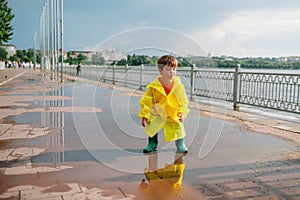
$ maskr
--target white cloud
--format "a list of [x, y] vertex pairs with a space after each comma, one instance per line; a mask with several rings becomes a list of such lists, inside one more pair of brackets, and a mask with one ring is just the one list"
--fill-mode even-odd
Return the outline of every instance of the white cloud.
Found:
[[298, 37], [300, 34], [300, 9], [295, 9], [293, 10], [263, 10], [238, 12], [225, 15], [224, 20], [217, 24], [212, 25], [211, 27], [205, 30], [199, 30], [189, 34], [193, 38], [214, 54], [224, 54], [236, 56], [279, 56], [287, 53], [300, 54], [300, 48], [295, 45], [295, 41], [299, 41]]

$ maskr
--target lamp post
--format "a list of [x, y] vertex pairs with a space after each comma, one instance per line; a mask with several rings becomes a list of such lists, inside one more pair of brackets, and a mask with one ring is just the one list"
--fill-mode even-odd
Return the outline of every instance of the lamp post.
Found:
[[64, 55], [63, 40], [63, 0], [61, 0], [61, 13], [60, 17], [61, 33], [61, 82], [63, 82], [63, 69]]
[[[59, 79], [59, 70], [61, 74], [61, 82], [63, 82], [63, 64], [64, 60], [63, 39], [63, 0], [47, 0], [43, 8], [40, 20], [40, 42], [41, 64], [41, 68], [45, 70], [50, 68], [51, 76], [52, 79]], [[61, 50], [61, 64], [59, 69], [59, 50]], [[55, 74], [54, 72], [58, 72]]]

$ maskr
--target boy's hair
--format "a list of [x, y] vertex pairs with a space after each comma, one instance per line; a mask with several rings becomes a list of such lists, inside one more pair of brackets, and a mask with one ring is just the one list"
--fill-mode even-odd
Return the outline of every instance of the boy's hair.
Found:
[[158, 68], [162, 70], [163, 69], [165, 65], [169, 66], [175, 69], [178, 67], [178, 63], [177, 59], [173, 56], [169, 55], [165, 55], [163, 56], [159, 59], [157, 63], [158, 63]]

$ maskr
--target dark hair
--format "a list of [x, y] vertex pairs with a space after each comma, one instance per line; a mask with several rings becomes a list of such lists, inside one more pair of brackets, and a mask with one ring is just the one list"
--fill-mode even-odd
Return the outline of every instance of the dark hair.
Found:
[[157, 63], [158, 63], [158, 68], [162, 70], [166, 65], [171, 67], [175, 69], [176, 69], [178, 65], [178, 61], [177, 60], [174, 56], [169, 55], [165, 55], [163, 56], [159, 59]]

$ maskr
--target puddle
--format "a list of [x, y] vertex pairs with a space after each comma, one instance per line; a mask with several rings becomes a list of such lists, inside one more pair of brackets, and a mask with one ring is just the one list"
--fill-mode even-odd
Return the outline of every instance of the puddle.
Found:
[[35, 84], [33, 83], [39, 84], [41, 80], [39, 79], [29, 78], [25, 80], [24, 83], [31, 84]]
[[[107, 154], [110, 155], [136, 156], [147, 142], [147, 137], [144, 133], [140, 124], [140, 120], [137, 116], [139, 109], [139, 97], [132, 95], [128, 91], [114, 90], [103, 87], [98, 87], [83, 83], [77, 83], [72, 86], [65, 86], [57, 90], [40, 94], [45, 96], [56, 95], [72, 96], [74, 100], [42, 101], [37, 101], [31, 102], [31, 108], [37, 107], [68, 106], [87, 106], [103, 108], [104, 112], [96, 113], [77, 113], [63, 114], [59, 112], [44, 112], [28, 113], [16, 116], [11, 119], [16, 123], [27, 124], [31, 124], [42, 127], [55, 127], [66, 130], [64, 134], [70, 134], [82, 143], [92, 156], [99, 160], [106, 162]], [[195, 155], [198, 160], [198, 154], [200, 150], [208, 161], [213, 157], [221, 158], [223, 156], [228, 157], [232, 160], [253, 161], [261, 159], [262, 157], [277, 156], [283, 153], [295, 150], [294, 146], [286, 141], [268, 135], [253, 133], [249, 131], [241, 130], [236, 124], [223, 120], [201, 116], [198, 110], [192, 109], [190, 114], [185, 123], [187, 135], [186, 140], [186, 144], [195, 148]], [[159, 135], [160, 145], [161, 152], [173, 152], [175, 149], [174, 143], [165, 143], [162, 131]], [[117, 151], [115, 153], [109, 154], [106, 150], [100, 151], [103, 148]], [[65, 141], [64, 147], [72, 149], [72, 145]], [[88, 152], [81, 152], [83, 156]], [[247, 158], [243, 158], [245, 154], [248, 154]]]
[[18, 107], [15, 106], [0, 106], [0, 109], [14, 109]]
[[[76, 83], [72, 86], [65, 86], [56, 90], [38, 94], [41, 96], [72, 96], [74, 100], [32, 101], [30, 108], [42, 107], [69, 106], [87, 106], [103, 108], [104, 112], [96, 113], [75, 113], [67, 115], [59, 112], [45, 112], [27, 113], [10, 118], [17, 124], [30, 124], [42, 127], [59, 127], [63, 129], [67, 126], [72, 127], [70, 131], [74, 134], [78, 135], [80, 140], [88, 150], [92, 152], [97, 159], [106, 160], [105, 151], [102, 154], [94, 150], [105, 148], [115, 149], [121, 152], [127, 152], [127, 156], [136, 155], [143, 148], [141, 144], [145, 145], [147, 139], [140, 124], [140, 120], [137, 116], [139, 109], [139, 97], [131, 95], [130, 91], [113, 90], [110, 88], [98, 87], [83, 83]], [[210, 156], [214, 155], [219, 157], [227, 152], [237, 159], [242, 157], [243, 154], [248, 152], [248, 159], [252, 160], [258, 159], [259, 155], [279, 155], [279, 148], [283, 152], [291, 151], [294, 148], [287, 142], [271, 136], [242, 131], [234, 124], [223, 120], [201, 116], [198, 110], [192, 109], [190, 114], [185, 123], [187, 135], [186, 142], [189, 145], [194, 144], [197, 148], [197, 152], [201, 150], [205, 150], [205, 156]], [[174, 145], [169, 143], [164, 143], [163, 133], [159, 133], [161, 151], [174, 151]], [[72, 144], [65, 143], [64, 147], [72, 147]], [[132, 149], [127, 151], [124, 149]]]
[[68, 162], [66, 163], [73, 162], [80, 162], [93, 161], [98, 162], [89, 152], [88, 150], [68, 150], [70, 151], [58, 152], [49, 152], [41, 154], [32, 158], [32, 163], [38, 164], [39, 163], [53, 163], [57, 161], [58, 161], [57, 157], [65, 158], [60, 162]]
[[0, 89], [0, 91], [7, 91], [16, 90], [16, 88], [7, 87], [7, 88], [4, 86], [3, 85]]
[[[56, 121], [60, 119], [61, 112], [46, 112], [48, 108], [52, 107], [71, 106], [72, 104], [72, 100], [66, 100], [62, 99], [56, 100], [47, 100], [47, 96], [51, 99], [53, 97], [59, 96], [57, 97], [64, 96], [72, 96], [72, 86], [64, 86], [64, 87], [54, 90], [43, 92], [36, 94], [30, 93], [32, 94], [12, 94], [9, 96], [41, 96], [46, 97], [45, 100], [22, 101], [21, 99], [17, 102], [22, 102], [27, 104], [29, 109], [27, 113], [15, 116], [11, 116], [5, 120], [13, 121], [17, 124], [30, 124], [42, 127], [50, 126], [51, 127], [56, 126]], [[34, 108], [46, 108], [45, 112], [29, 112], [31, 111], [29, 110]], [[19, 107], [15, 107], [17, 108], [21, 108], [20, 105]], [[12, 107], [7, 107], [10, 108]]]
[[0, 140], [0, 150], [4, 150], [9, 149], [10, 145], [10, 141], [6, 140]]
[[[8, 96], [35, 96], [33, 94], [29, 94], [23, 93], [25, 94], [11, 94]], [[22, 102], [22, 100], [19, 101]]]
[[45, 113], [26, 113], [28, 114], [23, 114], [11, 117], [9, 117], [10, 119], [10, 121], [14, 121], [16, 125], [17, 124], [30, 124], [34, 126], [45, 127], [46, 124], [43, 124], [43, 120], [45, 117]]

